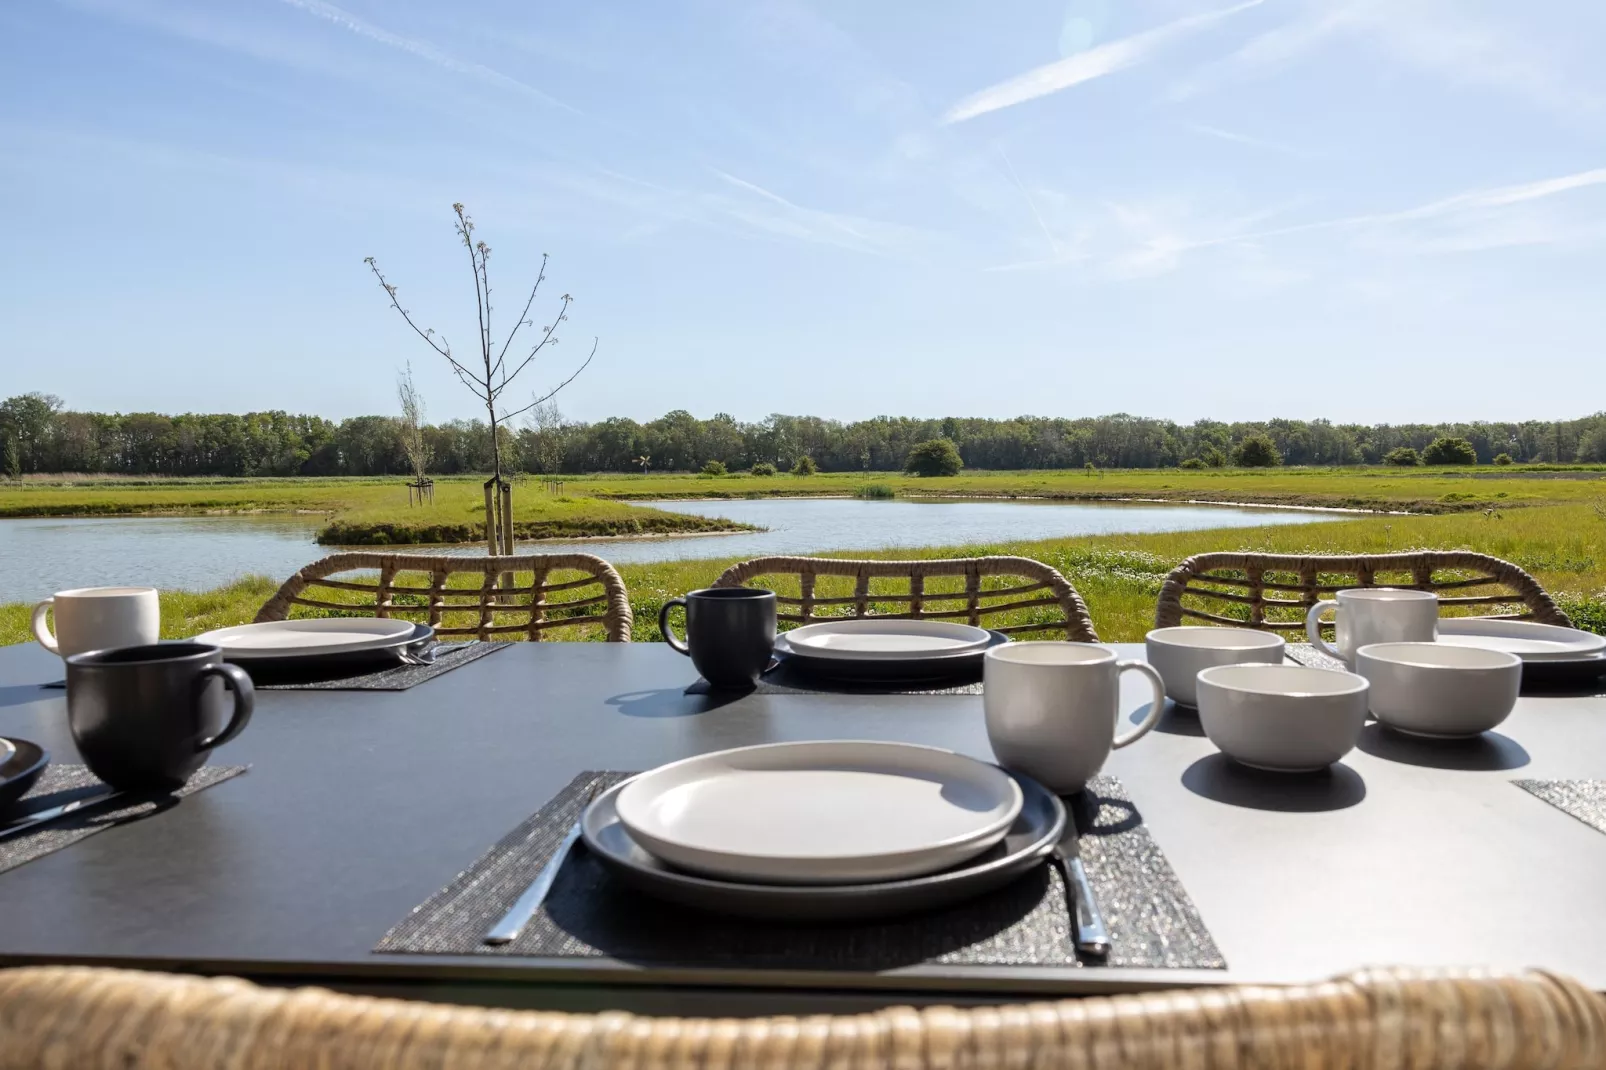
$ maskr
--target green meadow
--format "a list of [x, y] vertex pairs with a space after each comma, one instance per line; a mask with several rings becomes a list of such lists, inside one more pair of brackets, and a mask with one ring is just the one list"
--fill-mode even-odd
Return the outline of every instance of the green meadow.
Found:
[[1125, 500], [1196, 501], [1431, 513], [1471, 511], [1504, 506], [1588, 502], [1606, 498], [1606, 468], [1477, 467], [1473, 468], [1277, 468], [973, 471], [950, 477], [921, 478], [898, 473], [874, 472], [762, 477], [741, 474], [713, 477], [688, 474], [602, 475], [569, 478], [564, 484], [566, 492], [602, 498], [632, 500], [827, 495], [885, 496], [875, 488], [889, 489], [897, 496], [1031, 497], [1072, 501]]
[[[472, 542], [485, 538], [482, 477], [436, 479], [429, 504], [411, 505], [405, 481], [401, 477], [379, 478], [300, 477], [243, 480], [209, 479], [124, 480], [83, 478], [55, 482], [42, 479], [0, 484], [0, 517], [57, 516], [279, 514], [319, 516], [325, 521], [317, 539], [326, 545], [380, 545]], [[725, 521], [678, 514], [580, 494], [548, 492], [541, 481], [521, 477], [513, 494], [515, 536], [524, 539], [659, 535], [734, 530], [745, 527]]]
[[[1426, 515], [1361, 515], [1329, 523], [1143, 535], [1114, 535], [922, 549], [885, 554], [820, 552], [825, 556], [933, 557], [1014, 554], [1042, 560], [1064, 573], [1087, 601], [1100, 637], [1112, 641], [1137, 641], [1151, 625], [1156, 597], [1167, 571], [1192, 553], [1221, 550], [1248, 550], [1283, 553], [1376, 553], [1416, 549], [1468, 549], [1498, 556], [1521, 565], [1547, 587], [1578, 624], [1606, 634], [1606, 482], [1594, 473], [1587, 479], [1505, 479], [1485, 482], [1437, 474], [1381, 478], [1375, 486], [1392, 491], [1420, 479], [1422, 488], [1488, 486], [1491, 490], [1472, 500], [1480, 506]], [[164, 635], [177, 638], [210, 628], [249, 620], [283, 577], [257, 577], [212, 592], [164, 594]], [[670, 597], [711, 583], [736, 558], [622, 565], [619, 569], [631, 593], [637, 641], [659, 640], [656, 622], [659, 607]], [[1258, 488], [1271, 494], [1309, 477], [1311, 493], [1329, 493], [1367, 476], [1342, 471], [1326, 482], [1296, 473], [1275, 473]], [[1104, 482], [1158, 491], [1152, 483], [1192, 481], [1196, 473], [1109, 473]], [[26, 639], [26, 606], [0, 606], [0, 644]], [[649, 477], [640, 484], [671, 490], [677, 480], [696, 486], [692, 477]], [[1255, 476], [1220, 483], [1241, 492]], [[632, 486], [632, 480], [597, 480], [608, 488]], [[1086, 476], [1058, 474], [1057, 483], [1072, 483]], [[598, 543], [598, 554], [607, 557], [606, 543]], [[1007, 485], [1008, 473], [993, 486]], [[1208, 500], [1235, 500], [1230, 494]]]
[[[719, 499], [791, 496], [931, 496], [1022, 497], [1074, 501], [1131, 500], [1224, 502], [1437, 514], [1606, 501], [1606, 469], [1484, 468], [1329, 468], [974, 471], [953, 477], [925, 478], [881, 472], [787, 475], [603, 474], [563, 477], [555, 486], [536, 476], [518, 476], [514, 492], [515, 525], [521, 539], [689, 533], [734, 529], [740, 525], [656, 510], [634, 503], [659, 499]], [[412, 506], [402, 477], [191, 478], [143, 479], [82, 477], [36, 477], [0, 484], [0, 516], [153, 515], [274, 513], [324, 517], [320, 541], [330, 545], [392, 545], [475, 541], [483, 537], [481, 477], [437, 478], [432, 505]]]

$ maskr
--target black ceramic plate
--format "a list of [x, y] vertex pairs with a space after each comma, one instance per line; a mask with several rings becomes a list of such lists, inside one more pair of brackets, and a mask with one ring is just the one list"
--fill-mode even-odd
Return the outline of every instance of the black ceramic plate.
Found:
[[801, 655], [789, 650], [777, 653], [786, 663], [809, 675], [824, 679], [848, 682], [883, 683], [942, 682], [958, 678], [979, 679], [986, 650], [1011, 641], [1002, 632], [989, 631], [990, 641], [982, 651], [905, 661], [825, 658]]
[[36, 744], [22, 739], [9, 738], [15, 750], [0, 767], [0, 810], [10, 806], [26, 794], [49, 763], [49, 753]]
[[647, 894], [700, 910], [753, 918], [806, 921], [864, 919], [913, 913], [945, 906], [995, 890], [1041, 863], [1053, 850], [1068, 818], [1062, 801], [1029, 778], [1012, 773], [1022, 788], [1023, 809], [1001, 843], [959, 866], [936, 874], [899, 881], [852, 885], [808, 886], [739, 883], [691, 875], [674, 869], [636, 845], [618, 819], [614, 801], [627, 780], [602, 794], [588, 808], [581, 823], [584, 843], [605, 868], [627, 884]]
[[1571, 660], [1524, 660], [1522, 668], [1522, 681], [1524, 685], [1586, 685], [1606, 677], [1606, 656]]

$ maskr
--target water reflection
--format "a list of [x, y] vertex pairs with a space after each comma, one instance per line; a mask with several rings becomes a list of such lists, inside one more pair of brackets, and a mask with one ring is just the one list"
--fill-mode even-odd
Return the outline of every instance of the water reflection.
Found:
[[[669, 542], [682, 545], [641, 547], [649, 553], [641, 557], [619, 556], [618, 560], [658, 560], [695, 557], [806, 553], [829, 549], [888, 549], [942, 545], [984, 544], [1093, 534], [1150, 533], [1310, 522], [1333, 519], [1338, 515], [1301, 511], [1162, 504], [1076, 503], [1022, 500], [988, 501], [969, 499], [871, 501], [847, 499], [772, 499], [764, 500], [669, 502], [644, 503], [659, 509], [717, 517], [763, 526], [769, 530], [757, 535], [731, 535]], [[699, 543], [695, 553], [686, 544]]]
[[[912, 500], [771, 499], [648, 503], [663, 510], [727, 518], [766, 527], [763, 532], [666, 538], [546, 541], [518, 544], [522, 552], [592, 552], [618, 563], [700, 558], [724, 558], [941, 545], [982, 544], [1094, 534], [1163, 532], [1315, 522], [1337, 517], [1317, 512], [1182, 505], [954, 500]], [[319, 518], [246, 516], [234, 517], [0, 519], [0, 602], [36, 600], [63, 588], [110, 584], [146, 584], [165, 589], [209, 589], [254, 572], [282, 579], [329, 550], [313, 543]], [[478, 545], [443, 548], [451, 552], [482, 553]]]

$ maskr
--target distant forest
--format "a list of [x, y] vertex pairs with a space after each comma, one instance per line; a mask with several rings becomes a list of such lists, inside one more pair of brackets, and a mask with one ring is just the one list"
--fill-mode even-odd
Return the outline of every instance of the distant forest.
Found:
[[[1606, 414], [1559, 422], [1368, 425], [1277, 419], [1261, 422], [1200, 421], [1190, 425], [1122, 414], [1085, 418], [1020, 417], [1009, 419], [879, 417], [850, 423], [805, 416], [774, 415], [757, 422], [742, 422], [722, 413], [703, 420], [679, 409], [647, 423], [617, 417], [591, 424], [567, 421], [550, 408], [502, 434], [503, 461], [525, 472], [551, 474], [643, 470], [684, 472], [717, 460], [733, 471], [768, 462], [784, 471], [805, 454], [823, 471], [900, 470], [912, 445], [941, 436], [954, 441], [967, 467], [983, 469], [1148, 468], [1176, 466], [1195, 457], [1208, 464], [1226, 462], [1249, 435], [1268, 435], [1285, 465], [1377, 464], [1399, 446], [1422, 450], [1441, 435], [1464, 438], [1474, 446], [1479, 464], [1505, 453], [1519, 463], [1606, 463]], [[4, 473], [58, 472], [242, 476], [403, 474], [410, 470], [400, 444], [398, 418], [378, 415], [335, 420], [275, 411], [242, 414], [112, 414], [72, 411], [51, 395], [27, 394], [0, 402], [0, 444]], [[456, 420], [423, 428], [434, 474], [485, 472], [491, 463], [491, 436], [484, 422]]]

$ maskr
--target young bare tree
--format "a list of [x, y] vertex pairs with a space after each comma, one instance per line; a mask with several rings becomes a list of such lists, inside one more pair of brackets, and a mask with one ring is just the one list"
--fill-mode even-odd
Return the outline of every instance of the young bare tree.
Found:
[[532, 434], [532, 451], [537, 470], [544, 475], [554, 475], [558, 473], [562, 463], [569, 430], [556, 403], [551, 400], [536, 405], [531, 409], [527, 418], [527, 425]]
[[[476, 302], [478, 355], [460, 360], [444, 337], [433, 329], [422, 329], [397, 299], [398, 288], [388, 282], [371, 255], [365, 261], [408, 326], [449, 363], [459, 380], [467, 386], [486, 408], [491, 432], [493, 474], [485, 484], [486, 534], [491, 555], [513, 553], [511, 485], [503, 476], [502, 426], [508, 420], [554, 397], [582, 373], [596, 355], [596, 338], [589, 354], [576, 370], [555, 387], [518, 409], [500, 412], [497, 404], [502, 394], [545, 348], [559, 344], [558, 331], [574, 298], [567, 293], [561, 295], [557, 312], [550, 324], [537, 329], [529, 314], [546, 274], [548, 256], [543, 254], [540, 269], [524, 306], [500, 346], [494, 340], [488, 264], [491, 248], [482, 240], [474, 240], [475, 225], [462, 203], [453, 203], [456, 233], [470, 256]], [[540, 335], [527, 352], [511, 347], [523, 327], [539, 330]]]
[[[413, 473], [412, 489], [416, 489], [420, 505], [430, 484], [426, 480], [426, 471], [432, 454], [423, 436], [425, 404], [415, 385], [409, 360], [403, 372], [398, 374], [397, 387], [398, 399], [402, 413], [400, 427], [401, 446]], [[411, 488], [408, 496], [411, 503], [413, 492]]]

